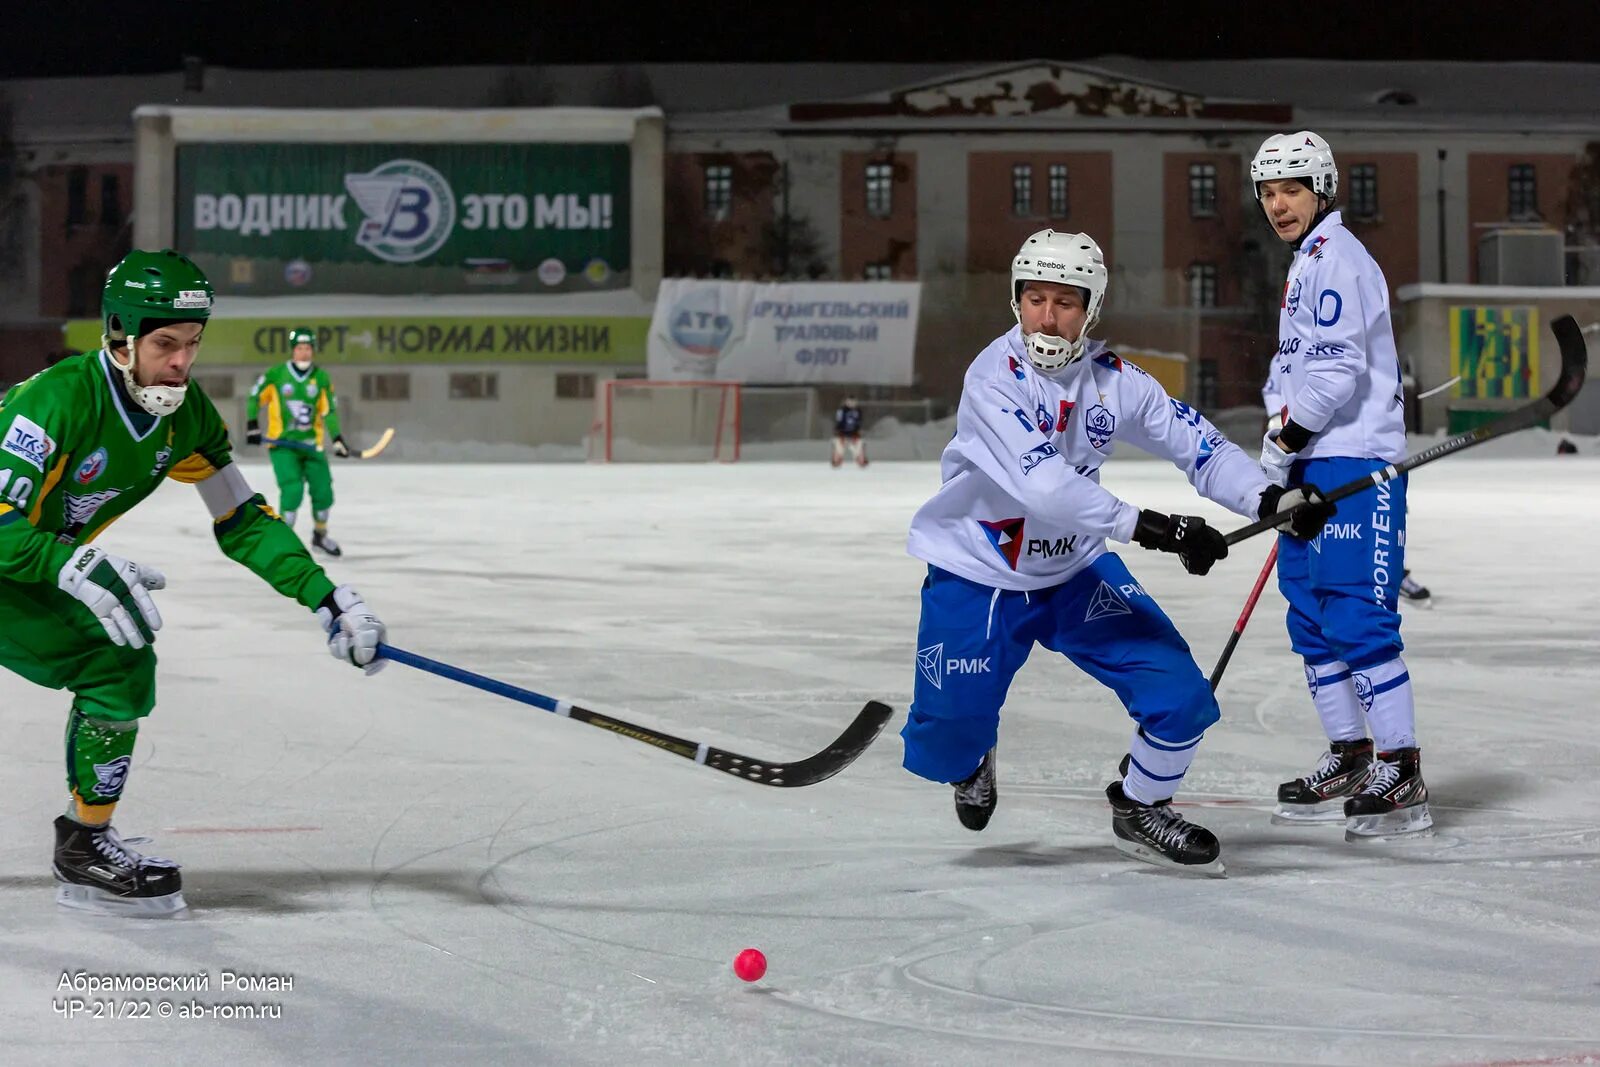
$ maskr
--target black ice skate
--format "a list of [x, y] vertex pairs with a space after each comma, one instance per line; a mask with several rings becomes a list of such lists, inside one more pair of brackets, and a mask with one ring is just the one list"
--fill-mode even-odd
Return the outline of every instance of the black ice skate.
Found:
[[1211, 875], [1224, 875], [1225, 869], [1219, 858], [1220, 846], [1214, 834], [1199, 825], [1188, 822], [1174, 810], [1170, 798], [1151, 805], [1143, 804], [1126, 796], [1121, 781], [1112, 781], [1105, 790], [1113, 810], [1113, 829], [1116, 847], [1121, 851], [1151, 864]]
[[168, 860], [143, 856], [126, 845], [111, 826], [87, 827], [63, 815], [56, 818], [53, 872], [58, 883], [56, 903], [69, 908], [129, 916], [166, 917], [185, 910], [178, 864]]
[[991, 748], [972, 775], [960, 782], [954, 784], [955, 810], [963, 826], [974, 831], [981, 831], [987, 826], [997, 805], [997, 789], [995, 775], [995, 749]]
[[1430, 591], [1419, 582], [1411, 578], [1409, 568], [1403, 572], [1403, 576], [1399, 591], [1401, 598], [1418, 606], [1431, 608], [1432, 604]]
[[1420, 773], [1420, 749], [1404, 748], [1388, 752], [1377, 752], [1370, 778], [1362, 790], [1345, 802], [1346, 841], [1429, 833], [1432, 826], [1426, 786]]
[[321, 531], [314, 531], [312, 538], [312, 546], [331, 557], [338, 557], [342, 555], [342, 551], [338, 543], [325, 532]]
[[1332, 742], [1311, 774], [1278, 786], [1278, 805], [1272, 820], [1277, 823], [1339, 822], [1345, 819], [1345, 801], [1361, 791], [1371, 774], [1373, 757], [1373, 744], [1369, 739]]

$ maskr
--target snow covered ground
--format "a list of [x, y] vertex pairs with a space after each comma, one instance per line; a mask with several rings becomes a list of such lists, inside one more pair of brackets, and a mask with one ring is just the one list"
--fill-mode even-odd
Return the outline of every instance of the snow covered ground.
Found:
[[[0, 672], [6, 747], [0, 803], [0, 1062], [381, 1063], [720, 1064], [1600, 1063], [1600, 823], [1595, 531], [1600, 521], [1600, 460], [1527, 442], [1538, 458], [1449, 458], [1413, 479], [1410, 562], [1438, 604], [1406, 615], [1405, 632], [1438, 834], [1424, 842], [1347, 845], [1338, 829], [1274, 827], [1268, 819], [1275, 783], [1310, 768], [1323, 742], [1281, 623], [1282, 599], [1268, 591], [1222, 685], [1224, 720], [1206, 739], [1181, 800], [1222, 839], [1228, 879], [1195, 879], [1139, 864], [1114, 851], [1103, 791], [1131, 729], [1114, 697], [1043, 651], [1019, 674], [1001, 725], [999, 813], [982, 835], [958, 826], [948, 791], [902, 772], [897, 731], [911, 690], [920, 565], [902, 552], [906, 520], [938, 480], [931, 461], [831, 470], [822, 462], [675, 466], [342, 464], [334, 531], [348, 547], [332, 574], [359, 587], [403, 647], [680, 735], [775, 759], [820, 749], [869, 697], [893, 703], [898, 715], [879, 742], [838, 779], [797, 791], [753, 786], [619, 737], [396, 665], [370, 680], [326, 656], [313, 619], [216, 553], [196, 494], [173, 484], [106, 535], [108, 549], [166, 569], [160, 705], [144, 728], [118, 826], [185, 864], [187, 919], [123, 921], [57, 910], [49, 874], [50, 820], [61, 809], [63, 698]], [[1137, 547], [1123, 553], [1210, 670], [1268, 547], [1261, 539], [1201, 579]], [[1111, 464], [1107, 485], [1138, 504], [1228, 520], [1163, 463]], [[208, 975], [208, 991], [99, 994], [133, 1017], [94, 1018], [92, 996], [60, 984], [75, 975]], [[190, 1005], [278, 1005], [279, 1018], [181, 1018]], [[224, 990], [223, 972], [293, 977], [290, 991]], [[745, 986], [729, 965], [746, 945], [768, 954], [768, 977]], [[74, 996], [90, 1003], [74, 1018], [55, 1010]]]

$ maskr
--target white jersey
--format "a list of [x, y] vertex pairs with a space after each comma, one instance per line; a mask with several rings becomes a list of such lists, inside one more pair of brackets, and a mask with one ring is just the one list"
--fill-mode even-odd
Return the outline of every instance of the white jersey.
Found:
[[1278, 345], [1270, 381], [1277, 388], [1291, 420], [1316, 434], [1296, 458], [1348, 457], [1397, 461], [1405, 457], [1405, 427], [1400, 365], [1392, 330], [1387, 283], [1379, 267], [1356, 237], [1343, 225], [1340, 211], [1331, 212], [1305, 236], [1294, 255], [1283, 292]]
[[1170, 398], [1156, 380], [1091, 339], [1082, 358], [1049, 376], [1037, 371], [1025, 358], [1019, 326], [987, 345], [966, 371], [955, 434], [941, 457], [941, 488], [913, 517], [908, 542], [909, 554], [980, 584], [1010, 590], [1036, 590], [1064, 583], [1105, 552], [1105, 541], [1130, 542], [1140, 509], [1099, 486], [1099, 470], [1120, 440], [1175, 463], [1201, 494], [1253, 521], [1267, 482], [1255, 459], [1244, 454], [1194, 408]]

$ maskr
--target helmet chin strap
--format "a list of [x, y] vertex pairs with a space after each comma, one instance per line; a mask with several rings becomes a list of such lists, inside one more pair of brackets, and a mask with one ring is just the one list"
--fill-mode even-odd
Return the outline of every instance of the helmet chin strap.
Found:
[[126, 390], [133, 401], [150, 415], [161, 417], [172, 414], [182, 405], [187, 391], [187, 384], [175, 387], [166, 385], [142, 386], [137, 383], [133, 370], [136, 359], [134, 348], [136, 340], [130, 337], [127, 341], [128, 361], [126, 366], [117, 359], [117, 349], [107, 342], [107, 353], [113, 366], [120, 372]]

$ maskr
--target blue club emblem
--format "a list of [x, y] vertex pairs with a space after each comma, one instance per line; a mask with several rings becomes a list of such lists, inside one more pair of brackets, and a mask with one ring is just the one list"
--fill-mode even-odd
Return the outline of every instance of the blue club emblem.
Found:
[[1084, 420], [1086, 438], [1094, 449], [1103, 449], [1109, 443], [1115, 431], [1116, 422], [1115, 417], [1105, 406], [1097, 404], [1089, 410]]

